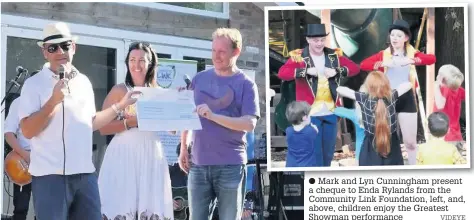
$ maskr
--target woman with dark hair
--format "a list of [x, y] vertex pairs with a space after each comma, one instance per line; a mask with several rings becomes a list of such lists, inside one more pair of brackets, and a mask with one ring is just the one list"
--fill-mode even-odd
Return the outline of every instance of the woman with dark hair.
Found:
[[398, 115], [399, 122], [404, 144], [408, 154], [408, 161], [410, 165], [416, 165], [417, 123], [417, 112], [419, 108], [416, 102], [415, 95], [415, 90], [418, 85], [415, 81], [417, 72], [415, 66], [422, 65], [430, 65], [436, 62], [436, 56], [429, 54], [425, 54], [415, 49], [409, 42], [411, 35], [409, 24], [403, 20], [396, 20], [389, 29], [390, 45], [389, 47], [367, 58], [360, 63], [360, 68], [365, 71], [379, 70], [386, 74], [390, 82], [391, 88], [397, 88], [400, 84], [411, 81], [413, 90], [412, 92], [408, 92], [401, 96], [396, 104], [396, 111]]
[[[102, 135], [115, 135], [107, 148], [99, 175], [99, 189], [101, 201], [103, 219], [124, 219], [128, 220], [143, 219], [173, 219], [173, 204], [171, 184], [167, 161], [157, 132], [146, 132], [138, 130], [137, 118], [134, 105], [119, 114], [118, 118], [100, 130]], [[106, 98], [103, 104], [104, 109], [115, 103], [129, 91], [136, 87], [158, 87], [155, 79], [156, 75], [158, 60], [156, 53], [150, 45], [146, 43], [139, 42], [131, 44], [126, 59], [127, 73], [125, 82], [114, 86]]]

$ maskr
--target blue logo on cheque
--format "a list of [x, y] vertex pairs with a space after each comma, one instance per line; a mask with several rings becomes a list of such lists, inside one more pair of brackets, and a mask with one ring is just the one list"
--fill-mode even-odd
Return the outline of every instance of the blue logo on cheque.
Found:
[[158, 65], [157, 82], [160, 87], [165, 88], [169, 88], [172, 84], [176, 76], [176, 69], [174, 65]]

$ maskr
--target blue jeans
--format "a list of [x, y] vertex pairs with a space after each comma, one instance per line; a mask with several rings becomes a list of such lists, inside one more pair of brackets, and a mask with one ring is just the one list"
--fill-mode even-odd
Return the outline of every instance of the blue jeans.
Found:
[[32, 176], [32, 190], [35, 214], [38, 220], [101, 220], [101, 206], [98, 188], [98, 183], [97, 176], [94, 172], [90, 174], [60, 175]]
[[218, 209], [219, 219], [232, 220], [241, 220], [245, 191], [245, 185], [247, 176], [246, 165], [216, 165], [202, 166], [191, 164], [188, 177], [188, 195], [190, 215], [190, 220], [211, 220], [217, 200], [218, 204]]
[[319, 131], [317, 137], [318, 137], [317, 141], [318, 145], [322, 146], [323, 154], [323, 166], [327, 167], [331, 166], [331, 163], [334, 156], [337, 134], [337, 116], [333, 114], [332, 115], [322, 116], [311, 116], [311, 122], [316, 125]]

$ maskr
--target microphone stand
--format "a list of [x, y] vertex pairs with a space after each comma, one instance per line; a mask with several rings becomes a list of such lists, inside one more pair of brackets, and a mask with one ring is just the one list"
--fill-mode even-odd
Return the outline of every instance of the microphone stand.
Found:
[[[15, 86], [20, 88], [22, 86], [16, 81], [27, 71], [19, 71], [14, 79], [10, 80], [11, 85], [10, 86], [7, 91], [6, 94], [1, 103], [0, 106], [3, 106], [4, 101], [5, 103], [6, 98], [8, 98], [12, 95], [11, 91], [14, 85]], [[6, 109], [5, 108], [0, 112], [4, 113], [2, 112]]]

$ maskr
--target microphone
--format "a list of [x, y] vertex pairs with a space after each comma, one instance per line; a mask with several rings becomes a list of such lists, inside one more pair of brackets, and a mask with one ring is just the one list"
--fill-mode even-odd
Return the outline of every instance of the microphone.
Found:
[[58, 68], [59, 79], [63, 79], [65, 74], [65, 65], [63, 64], [61, 64]]
[[20, 84], [18, 82], [19, 78], [21, 77], [23, 73], [27, 74], [28, 72], [29, 71], [21, 66], [17, 66], [16, 69], [17, 74], [14, 79], [13, 78], [10, 82], [14, 84], [16, 88], [17, 87], [20, 87]]
[[16, 68], [16, 72], [19, 73], [23, 73], [24, 72], [28, 73], [28, 70], [24, 68], [21, 66], [17, 66]]
[[188, 75], [186, 74], [184, 74], [183, 78], [186, 84], [186, 89], [189, 89], [191, 85], [191, 81]]
[[[62, 64], [58, 67], [58, 71], [59, 79], [61, 80], [65, 78], [65, 73], [66, 75], [65, 71], [66, 67], [64, 64]], [[65, 87], [63, 91], [66, 93], [64, 94], [70, 94], [70, 87], [68, 85], [67, 79], [65, 82]]]
[[[25, 73], [27, 74], [28, 72], [29, 71], [21, 66], [17, 66], [16, 69], [17, 74], [16, 74], [15, 78], [10, 80], [11, 85], [10, 86], [6, 92], [6, 94], [4, 98], [2, 100], [0, 105], [4, 105], [3, 104], [7, 98], [7, 97], [11, 97], [12, 94], [10, 92], [13, 87], [21, 88], [21, 85], [17, 82], [21, 76]], [[4, 109], [0, 111], [2, 112], [6, 109]]]

